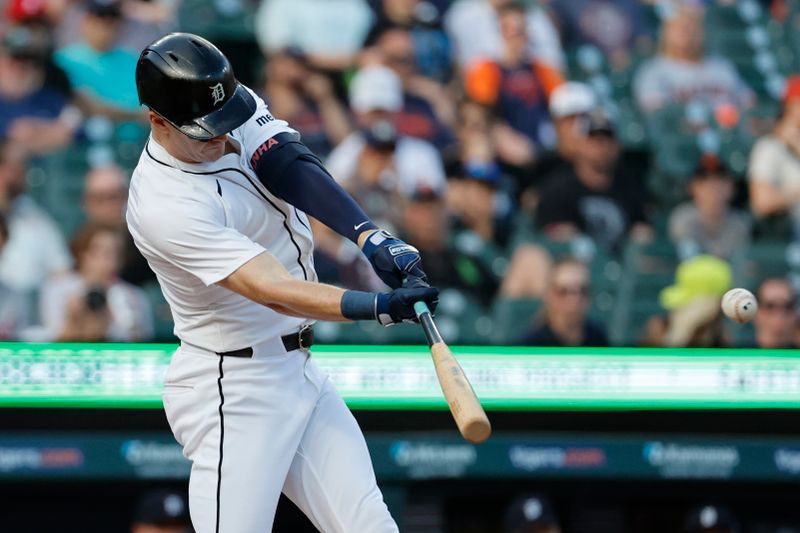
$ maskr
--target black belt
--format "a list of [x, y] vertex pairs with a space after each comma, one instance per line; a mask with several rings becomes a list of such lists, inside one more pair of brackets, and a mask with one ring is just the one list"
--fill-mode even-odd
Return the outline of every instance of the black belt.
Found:
[[[314, 343], [314, 336], [312, 327], [307, 325], [302, 328], [298, 332], [282, 336], [281, 340], [286, 351], [289, 352], [300, 349], [308, 350]], [[221, 356], [249, 358], [253, 356], [253, 347], [247, 347], [241, 349], [225, 352], [217, 352], [217, 355]]]

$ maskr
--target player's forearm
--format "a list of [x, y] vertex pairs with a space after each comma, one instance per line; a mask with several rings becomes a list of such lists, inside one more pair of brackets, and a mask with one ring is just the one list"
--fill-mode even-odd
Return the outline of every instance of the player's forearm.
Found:
[[247, 262], [226, 278], [218, 283], [219, 285], [283, 314], [322, 320], [339, 321], [344, 320], [340, 307], [341, 300], [344, 290], [333, 286], [300, 280], [293, 277], [273, 255], [265, 251]]
[[265, 291], [261, 296], [265, 299], [261, 303], [280, 313], [288, 315], [319, 320], [336, 321], [342, 321], [346, 320], [341, 311], [341, 300], [345, 291], [340, 288], [325, 284], [296, 280], [281, 283], [271, 288], [269, 292]]

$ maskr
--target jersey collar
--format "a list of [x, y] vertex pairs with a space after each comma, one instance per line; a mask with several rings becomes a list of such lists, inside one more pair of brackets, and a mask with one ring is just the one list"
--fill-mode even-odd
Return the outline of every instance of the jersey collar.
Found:
[[[194, 164], [181, 161], [170, 155], [168, 151], [154, 139], [151, 133], [145, 147], [146, 153], [159, 164], [179, 170], [183, 170], [192, 172], [205, 171], [211, 171], [225, 167], [230, 165], [231, 160], [229, 156], [235, 156], [238, 161], [239, 155], [235, 153], [227, 154], [212, 162]], [[234, 144], [239, 145], [238, 141], [229, 137]]]

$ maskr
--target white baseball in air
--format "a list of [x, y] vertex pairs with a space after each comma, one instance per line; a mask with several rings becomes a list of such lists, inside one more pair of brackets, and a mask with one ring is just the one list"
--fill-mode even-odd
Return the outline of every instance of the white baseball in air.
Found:
[[755, 297], [750, 291], [740, 288], [736, 288], [730, 290], [724, 294], [721, 304], [723, 312], [726, 316], [735, 321], [741, 323], [746, 323], [753, 319], [758, 309], [758, 305]]

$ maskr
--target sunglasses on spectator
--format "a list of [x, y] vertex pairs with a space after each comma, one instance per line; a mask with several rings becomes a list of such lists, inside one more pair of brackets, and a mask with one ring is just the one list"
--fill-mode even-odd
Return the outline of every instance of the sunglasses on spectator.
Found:
[[410, 55], [387, 55], [386, 59], [388, 63], [398, 65], [404, 66], [413, 65], [414, 61], [414, 57]]
[[573, 296], [578, 296], [586, 299], [589, 295], [589, 287], [586, 285], [570, 286], [555, 286], [553, 289], [556, 295], [560, 297]]
[[86, 196], [88, 200], [104, 202], [105, 201], [116, 201], [125, 200], [127, 197], [127, 191], [123, 190], [118, 191], [94, 192], [95, 191], [88, 192]]
[[795, 300], [789, 300], [787, 301], [762, 301], [760, 304], [760, 308], [766, 311], [773, 311], [778, 310], [786, 312], [793, 312], [795, 305]]

